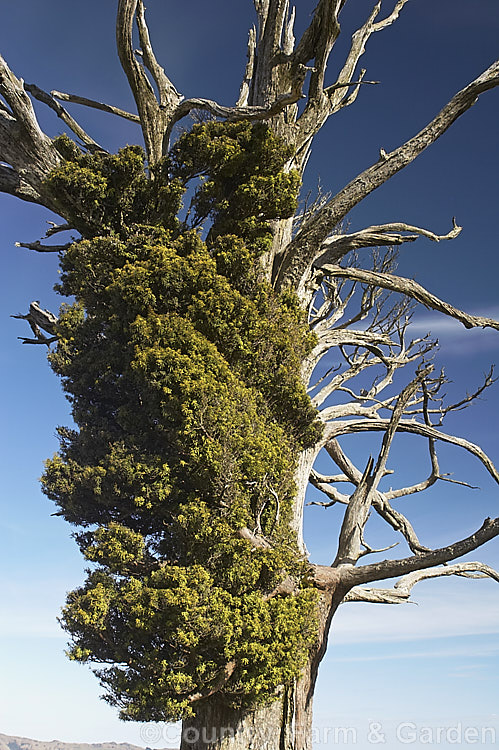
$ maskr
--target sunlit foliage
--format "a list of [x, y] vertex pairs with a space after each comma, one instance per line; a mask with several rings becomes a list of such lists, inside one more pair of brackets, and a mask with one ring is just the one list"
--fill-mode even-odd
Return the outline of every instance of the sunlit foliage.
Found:
[[[69, 595], [62, 622], [72, 637], [70, 656], [78, 661], [108, 665], [98, 671], [111, 703], [119, 706], [124, 719], [169, 720], [185, 716], [223, 680], [222, 692], [234, 705], [250, 705], [272, 698], [278, 686], [289, 683], [304, 665], [314, 633], [315, 592], [306, 585], [304, 566], [289, 524], [295, 490], [293, 479], [298, 451], [315, 443], [321, 428], [299, 377], [300, 364], [314, 343], [293, 295], [276, 296], [262, 276], [259, 260], [272, 244], [271, 221], [294, 214], [300, 179], [285, 167], [290, 151], [262, 124], [206, 122], [180, 138], [168, 156], [147, 175], [143, 151], [133, 145], [114, 155], [81, 153], [66, 136], [56, 141], [65, 162], [48, 177], [47, 186], [82, 236], [62, 256], [59, 292], [75, 301], [62, 307], [51, 365], [62, 378], [77, 429], [60, 428], [61, 451], [47, 463], [43, 480], [45, 493], [56, 502], [62, 515], [79, 529], [75, 537], [91, 567], [85, 584]], [[288, 575], [296, 579], [296, 595], [274, 595], [275, 587]], [[238, 533], [246, 527], [269, 544], [256, 547]], [[189, 187], [193, 196], [187, 216], [181, 211], [182, 196]]]

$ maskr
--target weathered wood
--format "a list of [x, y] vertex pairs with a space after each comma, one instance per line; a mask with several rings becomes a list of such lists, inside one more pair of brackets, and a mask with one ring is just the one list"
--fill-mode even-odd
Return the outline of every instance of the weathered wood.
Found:
[[317, 250], [339, 222], [348, 214], [351, 209], [372, 192], [413, 161], [427, 148], [433, 143], [463, 114], [474, 104], [479, 95], [499, 85], [499, 60], [467, 86], [456, 94], [431, 122], [415, 136], [362, 172], [332, 198], [298, 234], [286, 249], [283, 255], [280, 266], [276, 269], [275, 282], [276, 289], [288, 285], [297, 288], [313, 261]]

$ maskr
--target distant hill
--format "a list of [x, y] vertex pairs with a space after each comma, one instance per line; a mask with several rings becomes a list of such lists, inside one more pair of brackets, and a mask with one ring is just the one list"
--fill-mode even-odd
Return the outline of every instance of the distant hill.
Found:
[[[4, 735], [0, 733], [0, 750], [144, 750], [144, 748], [132, 744], [124, 743], [116, 743], [112, 742], [91, 744], [87, 743], [69, 743], [56, 740], [45, 742], [22, 737]], [[162, 750], [173, 750], [170, 748], [165, 748]]]

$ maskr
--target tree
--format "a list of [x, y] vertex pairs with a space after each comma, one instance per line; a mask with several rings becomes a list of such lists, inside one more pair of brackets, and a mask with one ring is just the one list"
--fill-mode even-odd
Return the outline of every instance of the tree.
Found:
[[[228, 747], [248, 747], [259, 729], [273, 732], [270, 747], [309, 748], [313, 689], [333, 615], [344, 600], [392, 603], [407, 600], [416, 581], [437, 575], [498, 575], [480, 563], [452, 562], [497, 535], [499, 520], [487, 521], [471, 536], [436, 550], [425, 548], [408, 519], [392, 506], [396, 498], [418, 492], [443, 479], [435, 449], [439, 440], [456, 445], [476, 456], [497, 482], [494, 464], [476, 445], [439, 430], [443, 417], [474, 399], [493, 379], [458, 403], [443, 406], [439, 399], [445, 376], [433, 371], [429, 339], [411, 340], [407, 298], [461, 321], [466, 326], [499, 327], [497, 322], [458, 311], [414, 282], [394, 274], [392, 253], [375, 253], [367, 268], [364, 248], [394, 247], [424, 236], [436, 241], [455, 238], [460, 226], [443, 236], [396, 221], [351, 233], [342, 223], [353, 207], [416, 158], [485, 92], [499, 83], [497, 63], [457, 94], [420, 134], [388, 154], [337, 193], [297, 210], [297, 192], [313, 137], [329, 117], [354, 102], [366, 80], [356, 69], [369, 37], [396, 21], [406, 2], [402, 0], [383, 16], [379, 3], [358, 29], [335, 84], [325, 85], [326, 63], [339, 33], [338, 15], [345, 3], [319, 2], [308, 28], [295, 43], [292, 18], [285, 2], [257, 3], [258, 30], [250, 33], [247, 69], [236, 108], [201, 99], [183, 100], [158, 64], [149, 41], [142, 2], [121, 1], [118, 6], [118, 53], [137, 104], [138, 115], [113, 111], [141, 124], [147, 154], [132, 146], [110, 156], [80, 128], [59, 102], [67, 100], [109, 110], [108, 106], [24, 84], [3, 64], [0, 89], [5, 101], [0, 120], [1, 190], [54, 210], [66, 222], [50, 231], [69, 229], [82, 237], [57, 247], [31, 242], [31, 249], [61, 252], [61, 292], [76, 299], [57, 319], [33, 302], [27, 316], [37, 343], [58, 345], [49, 357], [70, 398], [78, 431], [61, 429], [61, 451], [47, 466], [43, 485], [66, 519], [82, 529], [77, 538], [86, 558], [96, 564], [83, 587], [70, 595], [64, 616], [76, 659], [109, 664], [99, 674], [125, 718], [184, 718], [186, 730], [238, 727]], [[300, 525], [308, 481], [326, 495], [325, 503], [345, 505], [336, 558], [329, 567], [308, 562]], [[427, 440], [431, 469], [426, 479], [410, 487], [381, 491], [394, 436], [405, 431]], [[406, 540], [409, 556], [359, 565], [373, 550], [363, 536], [371, 510]], [[356, 467], [337, 438], [363, 432], [379, 432], [384, 436], [378, 454]], [[40, 130], [28, 93], [54, 109], [83, 146], [64, 136], [52, 141]], [[170, 146], [174, 124], [191, 112], [210, 114]], [[312, 464], [323, 448], [341, 473], [324, 476]], [[178, 218], [181, 194], [195, 184], [189, 213]], [[364, 589], [363, 585], [398, 577], [395, 588]], [[133, 20], [137, 21], [142, 64], [132, 48]], [[328, 353], [334, 348], [343, 360], [340, 369], [332, 369]]]

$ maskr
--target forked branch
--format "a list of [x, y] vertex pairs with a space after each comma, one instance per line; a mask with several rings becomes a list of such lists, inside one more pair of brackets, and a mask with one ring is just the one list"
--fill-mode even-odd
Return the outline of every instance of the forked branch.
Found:
[[444, 564], [471, 552], [499, 535], [499, 518], [492, 519], [487, 518], [478, 530], [466, 538], [442, 548], [406, 558], [395, 560], [386, 560], [357, 568], [353, 567], [342, 569], [342, 578], [352, 586], [399, 576]]
[[489, 578], [499, 583], [499, 573], [491, 567], [480, 562], [463, 562], [414, 572], [403, 576], [391, 589], [367, 588], [356, 586], [351, 589], [344, 598], [343, 602], [361, 602], [385, 604], [399, 604], [409, 601], [414, 586], [421, 581], [436, 578], [451, 576], [457, 576], [475, 579], [484, 579]]
[[[399, 422], [397, 430], [404, 433], [414, 434], [448, 443], [462, 448], [479, 459], [495, 482], [499, 484], [499, 473], [488, 455], [477, 445], [466, 439], [444, 433], [434, 427], [424, 424], [413, 419], [404, 419]], [[387, 419], [377, 418], [376, 419], [338, 422], [326, 425], [327, 439], [335, 438], [341, 435], [375, 431], [385, 431], [391, 422]]]
[[60, 157], [49, 138], [44, 134], [39, 125], [30, 99], [24, 88], [23, 81], [14, 75], [2, 57], [0, 55], [0, 94], [9, 106], [0, 108], [0, 189], [12, 195], [52, 208], [52, 201], [43, 188], [43, 182], [46, 177], [60, 162]]
[[424, 150], [438, 139], [456, 120], [474, 104], [480, 94], [499, 85], [499, 61], [496, 61], [482, 74], [454, 96], [433, 120], [415, 136], [393, 151], [384, 155], [381, 159], [361, 173], [330, 200], [298, 233], [285, 250], [279, 267], [276, 271], [274, 285], [278, 288], [289, 285], [296, 289], [300, 287], [303, 278], [316, 256], [317, 250], [351, 209], [368, 195], [417, 158]]
[[454, 307], [448, 303], [440, 299], [412, 279], [405, 278], [390, 274], [350, 267], [345, 267], [326, 263], [321, 266], [321, 271], [332, 277], [347, 278], [405, 295], [431, 309], [458, 320], [468, 329], [476, 327], [489, 328], [499, 330], [499, 321], [489, 318], [471, 315]]

